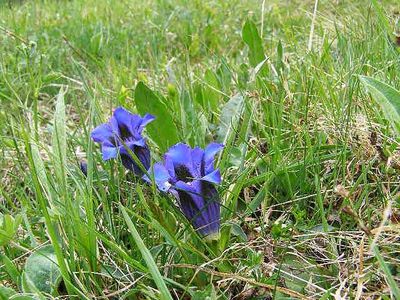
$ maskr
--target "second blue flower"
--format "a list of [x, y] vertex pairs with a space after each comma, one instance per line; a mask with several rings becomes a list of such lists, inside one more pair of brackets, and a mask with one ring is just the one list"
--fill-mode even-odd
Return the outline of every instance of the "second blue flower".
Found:
[[[159, 190], [170, 193], [175, 196], [183, 213], [189, 221], [191, 221], [196, 230], [202, 235], [212, 239], [218, 236], [220, 225], [220, 201], [218, 192], [215, 185], [220, 184], [221, 180], [220, 170], [214, 168], [214, 156], [223, 148], [223, 144], [211, 143], [204, 150], [198, 147], [192, 149], [187, 144], [179, 143], [170, 148], [164, 156], [164, 163], [160, 162], [155, 164], [153, 168], [155, 182]], [[143, 176], [146, 181], [152, 182], [147, 176]]]
[[108, 160], [116, 157], [120, 155], [124, 167], [132, 171], [139, 176], [143, 175], [143, 172], [132, 156], [130, 151], [135, 155], [146, 170], [150, 167], [150, 152], [145, 139], [142, 135], [142, 132], [146, 125], [155, 119], [155, 117], [147, 113], [143, 118], [141, 116], [133, 114], [122, 107], [118, 107], [114, 111], [112, 116], [109, 122], [98, 126], [92, 131], [91, 136], [94, 141], [101, 144], [103, 160]]

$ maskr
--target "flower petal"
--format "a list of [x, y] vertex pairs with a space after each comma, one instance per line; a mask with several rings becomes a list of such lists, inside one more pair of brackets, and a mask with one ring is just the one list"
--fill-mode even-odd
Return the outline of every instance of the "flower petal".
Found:
[[[142, 147], [134, 145], [133, 146], [129, 148], [132, 150], [128, 152], [127, 149], [123, 148], [124, 152], [120, 151], [120, 156], [123, 164], [125, 168], [134, 172], [134, 174], [139, 175], [137, 176], [142, 176], [144, 172], [143, 173], [142, 167], [146, 170], [150, 167], [150, 152], [147, 146], [143, 147]], [[143, 166], [139, 166], [139, 165], [133, 157], [131, 156], [135, 155], [142, 165]]]
[[122, 139], [126, 139], [132, 137], [135, 139], [140, 139], [142, 138], [141, 134], [145, 126], [156, 118], [150, 114], [146, 114], [143, 118], [139, 115], [133, 114], [127, 110], [122, 107], [119, 107], [114, 110], [113, 116], [111, 121], [113, 129]]
[[116, 157], [118, 153], [118, 148], [109, 146], [104, 144], [102, 146], [102, 156], [105, 161]]
[[191, 152], [192, 165], [193, 175], [194, 178], [201, 178], [202, 176], [202, 162], [204, 158], [204, 150], [198, 147], [195, 147]]
[[143, 130], [144, 127], [148, 124], [154, 120], [155, 120], [155, 117], [154, 116], [150, 114], [146, 114], [141, 120], [140, 126], [139, 127], [140, 131]]
[[175, 172], [174, 168], [174, 164], [171, 157], [170, 158], [167, 154], [165, 155], [164, 156], [164, 161], [165, 161], [164, 165], [170, 176], [174, 183], [175, 182], [177, 181]]
[[139, 147], [143, 147], [145, 148], [147, 147], [146, 142], [142, 137], [141, 139], [124, 142], [122, 140], [120, 147], [119, 145], [119, 150], [121, 154], [129, 154], [129, 152], [127, 149], [127, 148], [131, 149], [132, 152], [135, 146]]
[[132, 113], [122, 107], [119, 107], [114, 110], [113, 117], [116, 122], [118, 126], [115, 129], [115, 123], [113, 122], [114, 125], [113, 128], [115, 132], [118, 127], [118, 134], [123, 141], [131, 136], [135, 136], [137, 139], [137, 129], [135, 129], [135, 125], [139, 123], [141, 119], [140, 116], [132, 114]]
[[136, 116], [124, 108], [120, 106], [121, 107], [118, 107], [114, 110], [113, 115], [117, 121], [119, 123], [123, 123], [127, 125], [129, 125], [131, 122], [132, 117]]
[[201, 178], [201, 180], [211, 182], [209, 183], [220, 184], [221, 182], [221, 175], [219, 170], [217, 169], [212, 172]]
[[187, 144], [179, 143], [171, 147], [165, 155], [165, 160], [168, 161], [168, 169], [170, 170], [171, 165], [173, 165], [175, 176], [178, 180], [186, 181], [191, 180], [195, 177], [195, 172], [193, 168], [192, 159], [192, 150]]
[[220, 205], [218, 192], [212, 184], [204, 181], [194, 180], [190, 185], [181, 181], [178, 181], [175, 186], [179, 196], [179, 205], [186, 218], [191, 221], [196, 230], [204, 236], [211, 235], [215, 235], [219, 232], [220, 220]]
[[[170, 176], [167, 170], [163, 164], [159, 162], [155, 164], [154, 164], [152, 173], [151, 172], [151, 170], [149, 170], [152, 175], [153, 173], [154, 175], [154, 180], [159, 190], [166, 192], [170, 189], [171, 185], [169, 182]], [[152, 181], [147, 175], [143, 175], [143, 179], [148, 182], [151, 183]]]
[[206, 175], [214, 171], [214, 158], [217, 153], [222, 150], [224, 146], [223, 144], [215, 143], [211, 143], [205, 148], [204, 161], [204, 174]]
[[142, 140], [136, 141], [131, 141], [119, 146], [119, 152], [121, 159], [122, 163], [127, 170], [133, 171], [136, 175], [141, 176], [143, 175], [143, 170], [138, 164], [133, 157], [134, 154], [140, 162], [146, 171], [150, 166], [150, 152], [143, 138]]
[[113, 138], [113, 132], [111, 127], [110, 124], [106, 123], [98, 126], [92, 131], [91, 136], [94, 142], [101, 143], [105, 142], [106, 141], [111, 141]]
[[[114, 135], [115, 136], [119, 137], [120, 135], [120, 131], [118, 123], [118, 121], [114, 116], [114, 114], [110, 119], [109, 123], [112, 131]], [[118, 140], [117, 137], [116, 139]]]
[[[196, 190], [197, 185], [192, 185], [192, 182], [189, 184], [183, 181], [177, 181], [175, 185], [174, 186], [177, 190], [181, 190], [192, 194], [196, 196], [200, 196], [200, 190]], [[202, 199], [200, 199], [200, 202], [196, 203], [198, 208], [200, 209], [203, 206]]]
[[166, 154], [169, 158], [171, 158], [174, 164], [182, 165], [188, 162], [188, 157], [190, 157], [191, 151], [192, 149], [187, 145], [183, 143], [178, 143], [170, 148]]
[[88, 166], [86, 161], [80, 161], [79, 165], [80, 169], [84, 175], [85, 176], [87, 176]]

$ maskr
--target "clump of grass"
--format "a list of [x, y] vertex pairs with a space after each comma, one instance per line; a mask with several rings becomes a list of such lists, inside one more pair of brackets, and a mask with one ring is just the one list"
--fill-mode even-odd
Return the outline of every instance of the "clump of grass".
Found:
[[[1, 76], [0, 83], [1, 184], [0, 189], [0, 298], [8, 299], [18, 294], [38, 298], [49, 297], [115, 299], [202, 299], [321, 298], [399, 298], [399, 182], [399, 140], [385, 116], [360, 83], [359, 75], [371, 76], [399, 89], [398, 48], [392, 33], [397, 19], [395, 1], [322, 2], [298, 1], [288, 3], [248, 1], [152, 1], [148, 3], [130, 3], [112, 0], [51, 2], [38, 0], [0, 3]], [[137, 113], [146, 108], [146, 102], [139, 103], [137, 86], [146, 87], [154, 98], [163, 103], [179, 138], [192, 146], [204, 146], [214, 140], [225, 143], [225, 148], [218, 162], [224, 181], [219, 189], [222, 203], [221, 238], [210, 244], [198, 235], [177, 208], [174, 200], [131, 176], [118, 161], [103, 162], [98, 148], [90, 139], [90, 131], [108, 118], [113, 108], [121, 105]], [[42, 263], [58, 270], [41, 276], [25, 261], [33, 254], [44, 253]], [[166, 146], [162, 138], [148, 138], [154, 161], [159, 161]], [[83, 175], [78, 164], [87, 160], [87, 176]], [[155, 126], [163, 126], [163, 119], [159, 118]]]

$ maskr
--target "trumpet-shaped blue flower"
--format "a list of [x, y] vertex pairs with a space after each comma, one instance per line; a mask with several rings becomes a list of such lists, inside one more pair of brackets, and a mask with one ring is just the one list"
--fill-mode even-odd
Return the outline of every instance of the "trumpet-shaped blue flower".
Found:
[[84, 175], [85, 176], [87, 176], [88, 166], [87, 167], [87, 162], [85, 161], [81, 161], [79, 165], [80, 169]]
[[[204, 150], [198, 147], [192, 149], [187, 144], [179, 143], [170, 148], [164, 156], [164, 162], [157, 163], [153, 166], [154, 180], [159, 190], [172, 194], [177, 200], [182, 212], [199, 233], [210, 238], [218, 236], [220, 225], [220, 199], [215, 185], [220, 184], [221, 180], [220, 170], [214, 168], [214, 156], [223, 148], [223, 144], [211, 143]], [[146, 181], [152, 182], [147, 176], [143, 176]]]
[[155, 117], [147, 113], [143, 118], [141, 116], [133, 114], [122, 107], [118, 107], [114, 111], [112, 116], [108, 123], [102, 124], [97, 127], [92, 131], [91, 136], [94, 141], [101, 144], [103, 160], [108, 160], [116, 157], [119, 155], [125, 168], [126, 168], [132, 171], [137, 175], [143, 175], [142, 171], [131, 155], [130, 151], [136, 156], [146, 170], [150, 167], [150, 152], [142, 133], [142, 132], [146, 125], [155, 119]]

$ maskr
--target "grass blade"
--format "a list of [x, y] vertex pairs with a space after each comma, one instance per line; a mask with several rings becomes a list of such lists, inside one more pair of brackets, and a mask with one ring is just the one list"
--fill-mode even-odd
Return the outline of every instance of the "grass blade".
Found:
[[377, 246], [373, 245], [372, 249], [375, 256], [380, 266], [384, 273], [389, 286], [390, 286], [391, 291], [393, 294], [395, 299], [400, 299], [400, 289], [398, 285], [392, 275], [390, 270], [388, 266], [381, 255], [379, 250]]
[[161, 294], [161, 299], [167, 300], [168, 299], [172, 300], [173, 299], [164, 281], [150, 252], [144, 243], [126, 211], [124, 207], [120, 204], [120, 209], [124, 217], [126, 223], [130, 232], [142, 255], [147, 265], [155, 283], [157, 286]]

